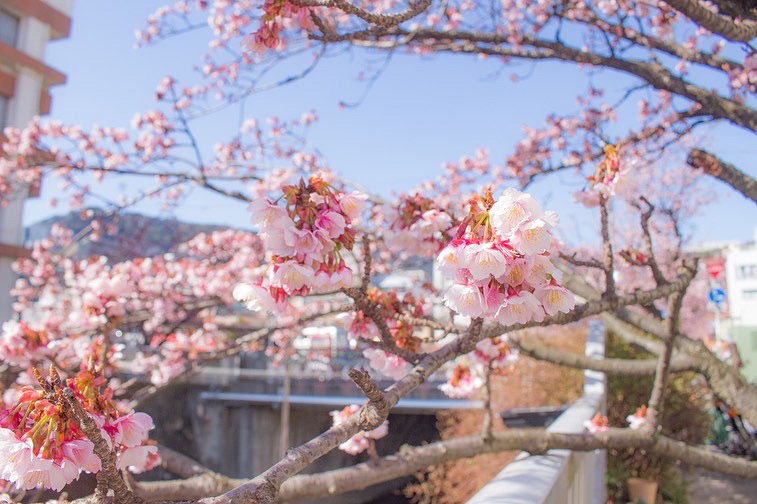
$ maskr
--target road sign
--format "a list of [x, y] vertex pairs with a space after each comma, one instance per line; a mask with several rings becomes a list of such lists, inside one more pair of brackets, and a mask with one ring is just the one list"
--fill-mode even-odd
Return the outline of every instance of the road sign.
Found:
[[709, 300], [713, 303], [719, 305], [725, 301], [726, 295], [723, 289], [719, 288], [714, 288], [709, 291], [708, 296]]
[[706, 261], [705, 267], [710, 278], [714, 279], [718, 279], [723, 275], [725, 268], [725, 260], [722, 258], [714, 258]]

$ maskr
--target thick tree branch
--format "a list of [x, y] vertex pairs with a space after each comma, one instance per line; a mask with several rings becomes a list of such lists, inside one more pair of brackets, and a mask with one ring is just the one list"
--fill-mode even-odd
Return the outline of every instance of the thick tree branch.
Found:
[[603, 255], [602, 260], [605, 279], [605, 290], [603, 294], [603, 298], [611, 298], [615, 296], [614, 261], [614, 254], [612, 244], [610, 237], [609, 222], [609, 202], [606, 195], [600, 194], [599, 198], [600, 208], [601, 235], [602, 239], [602, 249]]
[[687, 162], [693, 168], [703, 170], [705, 173], [714, 177], [729, 185], [747, 198], [757, 203], [757, 181], [731, 164], [725, 162], [714, 155], [702, 149], [692, 149], [688, 155]]
[[[563, 366], [579, 369], [600, 371], [607, 374], [637, 376], [645, 376], [654, 374], [657, 367], [657, 359], [646, 359], [642, 360], [610, 358], [596, 359], [580, 354], [571, 353], [539, 345], [532, 340], [513, 337], [511, 334], [510, 341], [524, 354], [537, 359]], [[696, 363], [692, 358], [685, 356], [677, 356], [671, 361], [670, 368], [671, 373], [696, 370]]]
[[87, 438], [94, 444], [94, 452], [101, 461], [102, 465], [101, 471], [98, 475], [98, 490], [106, 485], [112, 489], [117, 502], [127, 504], [142, 504], [142, 500], [128, 489], [117, 469], [115, 455], [102, 436], [94, 420], [84, 409], [78, 401], [73, 390], [69, 388], [64, 388], [62, 394], [63, 398], [82, 431], [86, 434]]
[[647, 419], [651, 427], [656, 432], [659, 426], [659, 421], [662, 416], [662, 412], [664, 405], [664, 395], [669, 379], [669, 369], [675, 341], [678, 331], [681, 307], [685, 289], [684, 291], [676, 292], [669, 296], [668, 303], [668, 316], [665, 322], [665, 334], [663, 351], [659, 356], [650, 398], [648, 402]]
[[[503, 432], [494, 433], [488, 438], [470, 436], [437, 442], [417, 447], [404, 447], [397, 453], [372, 461], [318, 474], [294, 476], [282, 485], [280, 499], [288, 501], [295, 501], [306, 498], [324, 497], [360, 489], [411, 474], [427, 467], [453, 460], [471, 457], [479, 454], [522, 449], [535, 453], [542, 453], [550, 449], [567, 449], [580, 451], [613, 448], [642, 447], [652, 453], [681, 460], [688, 464], [746, 478], [757, 478], [757, 462], [752, 462], [715, 453], [703, 447], [696, 447], [662, 436], [654, 439], [646, 432], [623, 429], [613, 429], [604, 433], [561, 434], [529, 429], [513, 429]], [[144, 497], [154, 500], [166, 498], [190, 500], [213, 495], [203, 481], [196, 477], [188, 480], [140, 483], [140, 491]], [[234, 485], [241, 481], [229, 479], [225, 485]]]
[[[739, 412], [745, 418], [753, 424], [757, 424], [757, 387], [749, 383], [735, 367], [723, 362], [711, 352], [699, 341], [694, 341], [683, 335], [676, 338], [676, 349], [682, 354], [695, 360], [698, 372], [704, 375], [716, 395]], [[608, 328], [630, 341], [644, 347], [651, 352], [658, 354], [664, 350], [659, 341], [664, 340], [666, 333], [664, 324], [660, 321], [620, 306], [613, 313], [603, 313], [602, 317], [608, 324]], [[596, 290], [582, 279], [567, 270], [566, 286], [578, 294], [588, 299], [596, 298], [599, 294]], [[637, 328], [658, 339], [657, 341], [651, 341], [641, 336], [633, 329]]]
[[[468, 32], [464, 31], [440, 31], [428, 29], [416, 30], [412, 32], [400, 29], [386, 32], [390, 35], [408, 40], [422, 41], [425, 49], [437, 52], [445, 52], [488, 55], [533, 60], [560, 60], [600, 67], [611, 68], [641, 79], [657, 89], [664, 90], [688, 99], [701, 106], [700, 114], [727, 120], [753, 132], [757, 131], [757, 111], [748, 106], [720, 95], [716, 92], [694, 84], [673, 74], [669, 69], [659, 63], [603, 55], [568, 46], [557, 41], [542, 39], [526, 35], [520, 36], [518, 45], [511, 45], [511, 41], [506, 34]], [[399, 42], [388, 42], [379, 36], [377, 40], [371, 40], [371, 36], [365, 36], [363, 40], [352, 39], [351, 42], [357, 45], [382, 48], [395, 47]]]
[[665, 0], [666, 3], [678, 11], [684, 14], [692, 20], [711, 32], [718, 34], [732, 41], [749, 42], [757, 36], [757, 21], [750, 19], [737, 20], [730, 17], [722, 15], [712, 11], [697, 0]]
[[693, 447], [663, 436], [654, 441], [646, 433], [621, 429], [611, 429], [608, 433], [590, 434], [562, 434], [530, 429], [515, 429], [492, 434], [489, 440], [479, 437], [467, 437], [433, 443], [422, 447], [406, 448], [396, 454], [379, 460], [320, 474], [297, 476], [283, 485], [281, 495], [284, 500], [293, 501], [304, 498], [321, 497], [364, 488], [368, 486], [411, 474], [426, 467], [457, 459], [471, 457], [479, 454], [521, 449], [532, 452], [541, 453], [551, 449], [568, 449], [582, 451], [611, 448], [644, 447], [647, 451], [664, 456], [676, 453], [676, 458], [690, 464], [747, 478], [757, 476], [757, 463], [713, 453], [702, 447]]

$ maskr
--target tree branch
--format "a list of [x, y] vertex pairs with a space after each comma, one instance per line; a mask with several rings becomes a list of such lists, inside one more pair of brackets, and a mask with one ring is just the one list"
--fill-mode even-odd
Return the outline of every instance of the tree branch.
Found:
[[[674, 75], [668, 68], [659, 63], [603, 55], [568, 46], [560, 42], [523, 35], [518, 39], [519, 45], [512, 45], [507, 34], [458, 31], [440, 31], [428, 29], [420, 29], [412, 32], [398, 29], [387, 33], [392, 36], [405, 37], [409, 40], [422, 41], [424, 49], [437, 52], [461, 53], [497, 56], [533, 60], [560, 60], [600, 67], [610, 68], [641, 79], [657, 89], [664, 90], [688, 99], [702, 106], [698, 113], [727, 120], [753, 132], [757, 132], [757, 111], [748, 106]], [[387, 43], [379, 38], [375, 41], [366, 36], [366, 40], [352, 40], [353, 44], [382, 48]], [[399, 42], [392, 42], [392, 48]]]
[[361, 19], [366, 22], [381, 28], [389, 28], [400, 24], [418, 15], [427, 9], [431, 4], [431, 0], [422, 0], [416, 3], [411, 1], [409, 8], [401, 13], [389, 14], [378, 14], [369, 12], [345, 0], [291, 0], [291, 3], [298, 6], [323, 7], [330, 7], [339, 9], [346, 13], [351, 14]]
[[664, 405], [664, 395], [669, 379], [669, 367], [673, 352], [674, 343], [677, 335], [681, 308], [683, 297], [685, 290], [671, 294], [668, 299], [668, 316], [665, 322], [666, 335], [665, 333], [663, 352], [660, 353], [650, 396], [648, 403], [647, 420], [655, 433], [658, 429]]
[[[645, 359], [641, 360], [609, 358], [597, 359], [573, 353], [542, 346], [528, 339], [517, 338], [510, 335], [510, 340], [522, 353], [536, 359], [571, 368], [599, 371], [608, 374], [635, 376], [645, 376], [654, 374], [657, 366], [657, 359]], [[671, 361], [670, 368], [671, 372], [691, 371], [697, 369], [696, 363], [692, 358], [685, 356], [677, 356]]]
[[[693, 359], [697, 364], [697, 371], [704, 375], [713, 391], [724, 401], [737, 410], [745, 418], [753, 424], [757, 424], [757, 386], [749, 383], [736, 368], [722, 361], [705, 347], [702, 342], [692, 340], [681, 334], [676, 340], [676, 350]], [[619, 306], [613, 313], [604, 313], [600, 316], [608, 323], [608, 328], [619, 334], [624, 338], [647, 349], [649, 351], [658, 354], [664, 350], [659, 341], [652, 341], [642, 337], [632, 329], [636, 328], [660, 340], [664, 340], [666, 332], [663, 322]], [[569, 270], [563, 269], [568, 275], [563, 284], [586, 299], [595, 298], [599, 295], [597, 291], [578, 276], [571, 274]]]
[[732, 41], [745, 42], [749, 42], [757, 36], [757, 22], [750, 19], [738, 20], [713, 12], [697, 0], [665, 0], [666, 3], [678, 11], [684, 14], [692, 20], [711, 32], [718, 34]]
[[365, 488], [371, 485], [408, 475], [432, 465], [485, 453], [522, 449], [540, 452], [552, 449], [568, 449], [580, 451], [599, 449], [644, 446], [647, 451], [667, 457], [672, 456], [686, 463], [747, 478], [757, 477], [757, 463], [713, 453], [704, 447], [693, 447], [660, 435], [656, 441], [651, 441], [646, 433], [624, 429], [611, 429], [608, 433], [590, 434], [561, 434], [529, 429], [514, 429], [493, 434], [489, 440], [475, 436], [442, 441], [419, 447], [405, 448], [395, 454], [378, 460], [319, 474], [296, 476], [282, 485], [281, 498], [291, 502], [304, 498], [322, 497]]
[[725, 162], [714, 155], [702, 149], [692, 149], [688, 155], [687, 162], [691, 167], [702, 170], [707, 174], [712, 176], [727, 184], [747, 198], [757, 203], [757, 181], [731, 164]]

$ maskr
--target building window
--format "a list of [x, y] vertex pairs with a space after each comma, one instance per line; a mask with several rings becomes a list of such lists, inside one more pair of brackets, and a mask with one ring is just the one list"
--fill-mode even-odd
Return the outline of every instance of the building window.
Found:
[[742, 265], [738, 265], [736, 268], [736, 278], [741, 279], [753, 279], [757, 278], [757, 264], [746, 264]]
[[753, 300], [757, 301], [757, 289], [749, 289], [747, 290], [743, 290], [742, 293], [742, 299], [745, 301], [749, 301]]
[[15, 47], [17, 43], [17, 38], [20, 19], [17, 17], [5, 11], [0, 10], [0, 41]]
[[8, 97], [0, 95], [0, 133], [7, 125], [7, 119], [8, 107], [10, 99]]

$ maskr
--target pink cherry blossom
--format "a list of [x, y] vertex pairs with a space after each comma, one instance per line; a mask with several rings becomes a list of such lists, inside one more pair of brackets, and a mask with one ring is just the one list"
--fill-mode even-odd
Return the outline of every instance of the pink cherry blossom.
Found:
[[[350, 438], [350, 439], [339, 445], [339, 448], [349, 454], [356, 455], [368, 449], [371, 439], [376, 440], [385, 437], [388, 433], [388, 421], [384, 421], [379, 427], [370, 431], [361, 431]], [[330, 411], [334, 426], [340, 425], [353, 415], [359, 411], [360, 406], [354, 404], [346, 406], [343, 410]]]
[[121, 416], [108, 424], [106, 429], [113, 432], [112, 436], [115, 443], [120, 444], [126, 447], [132, 447], [140, 445], [148, 436], [147, 432], [155, 427], [150, 416], [141, 412], [131, 412], [131, 413]]
[[486, 280], [491, 276], [497, 278], [505, 273], [507, 265], [506, 257], [496, 248], [490, 243], [473, 243], [465, 247], [464, 252], [464, 256], [465, 262], [474, 281]]
[[384, 376], [391, 379], [398, 380], [404, 377], [409, 371], [411, 366], [399, 356], [388, 353], [380, 349], [368, 348], [363, 351], [363, 355], [368, 361], [369, 366], [374, 370], [380, 373]]
[[541, 321], [544, 317], [544, 309], [541, 302], [530, 292], [523, 290], [516, 294], [506, 298], [495, 314], [495, 320], [503, 325], [522, 324], [532, 320]]
[[476, 285], [464, 285], [455, 283], [451, 285], [445, 292], [445, 305], [454, 310], [461, 315], [471, 317], [479, 317], [483, 315], [485, 306], [481, 291]]
[[599, 412], [591, 420], [587, 420], [584, 422], [584, 426], [589, 432], [594, 433], [605, 432], [609, 430], [608, 423], [608, 419], [606, 416], [602, 416]]
[[119, 452], [116, 463], [117, 468], [122, 470], [127, 469], [135, 473], [140, 473], [151, 469], [159, 463], [158, 447], [154, 445], [137, 445], [125, 449]]
[[644, 405], [636, 410], [636, 412], [626, 417], [628, 423], [630, 428], [636, 430], [643, 426], [647, 421], [646, 414], [647, 416], [647, 409]]
[[474, 392], [481, 388], [484, 383], [483, 379], [479, 376], [473, 374], [467, 365], [459, 364], [447, 372], [448, 381], [438, 388], [449, 397], [454, 398], [468, 398], [472, 396]]
[[539, 287], [534, 291], [534, 295], [542, 304], [547, 315], [554, 315], [559, 312], [568, 313], [575, 305], [575, 299], [572, 293], [565, 288], [555, 284], [551, 284]]

